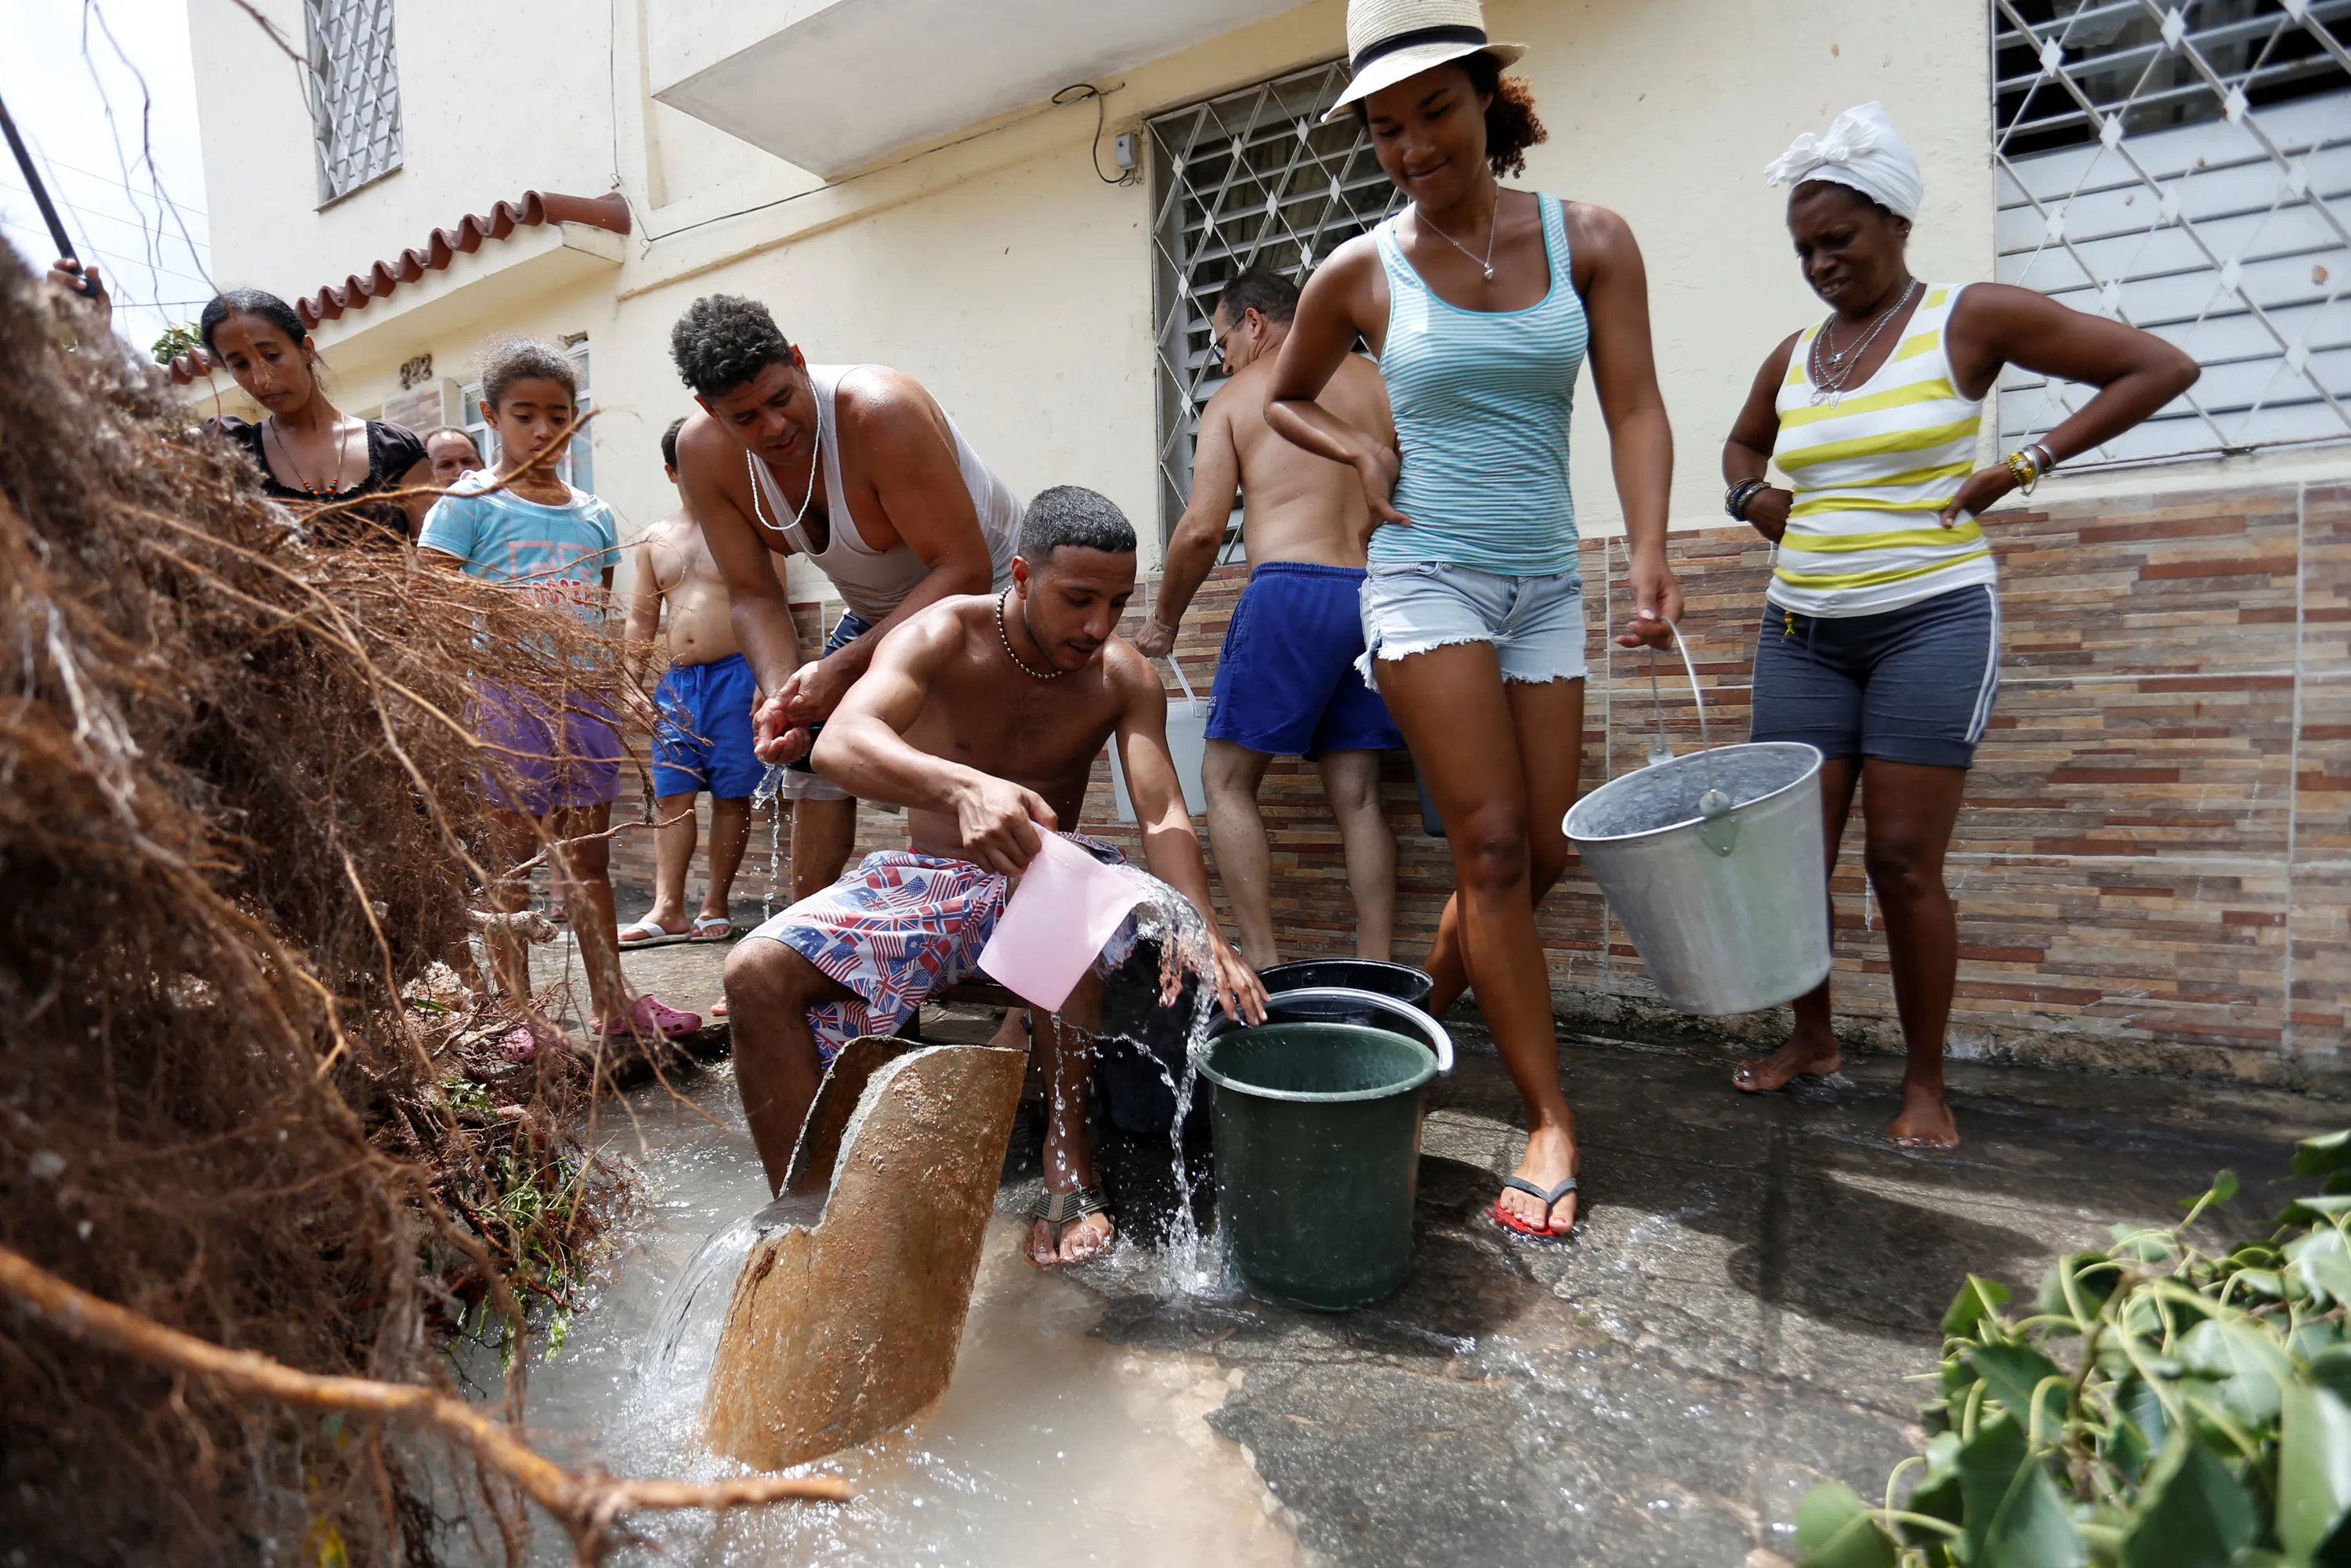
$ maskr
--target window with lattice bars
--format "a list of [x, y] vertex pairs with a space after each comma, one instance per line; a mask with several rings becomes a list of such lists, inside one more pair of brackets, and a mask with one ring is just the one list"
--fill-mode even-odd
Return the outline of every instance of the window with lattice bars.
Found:
[[1193, 446], [1199, 411], [1224, 380], [1211, 332], [1212, 315], [1223, 286], [1254, 263], [1300, 280], [1343, 241], [1365, 232], [1403, 202], [1381, 170], [1360, 123], [1350, 116], [1326, 126], [1320, 121], [1349, 79], [1344, 62], [1333, 60], [1155, 117], [1148, 125], [1154, 194], [1154, 293], [1156, 350], [1161, 527], [1164, 538], [1184, 510], [1191, 485]]
[[399, 168], [402, 161], [402, 139], [392, 0], [305, 0], [319, 200], [322, 206]]
[[[2341, 40], [2351, 25], [2351, 0], [1991, 0], [1998, 211], [1997, 277], [2147, 329], [2179, 345], [2203, 367], [2199, 382], [2152, 420], [2077, 463], [2123, 462], [2351, 439], [2351, 309], [2340, 298], [2351, 270], [2351, 57]], [[2001, 377], [1999, 413], [2002, 450], [2045, 433], [2083, 404], [2095, 390], [2012, 368]]]

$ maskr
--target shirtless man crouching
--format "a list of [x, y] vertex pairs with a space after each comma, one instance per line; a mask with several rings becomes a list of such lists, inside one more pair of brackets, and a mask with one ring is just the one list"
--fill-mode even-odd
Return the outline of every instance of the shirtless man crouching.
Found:
[[[1149, 658], [1169, 654], [1185, 612], [1219, 552], [1238, 482], [1244, 505], [1243, 540], [1252, 575], [1229, 623], [1214, 685], [1203, 770], [1211, 844], [1248, 960], [1259, 970], [1279, 961], [1271, 903], [1270, 845], [1257, 797], [1275, 756], [1299, 755], [1316, 762], [1341, 837], [1349, 887], [1357, 913], [1356, 956], [1384, 961], [1393, 956], [1395, 844], [1379, 798], [1380, 751], [1403, 747], [1401, 732], [1355, 666], [1364, 651], [1358, 599], [1365, 578], [1366, 500], [1354, 472], [1285, 441], [1265, 421], [1269, 388], [1301, 294], [1298, 286], [1273, 273], [1251, 267], [1224, 287], [1210, 324], [1228, 379], [1204, 409], [1196, 443], [1192, 497], [1168, 544], [1161, 591], [1134, 646]], [[1350, 355], [1325, 389], [1324, 402], [1365, 431], [1393, 433], [1384, 384], [1369, 361]]]
[[[1152, 873], [1190, 899], [1208, 921], [1218, 996], [1228, 1011], [1261, 1020], [1263, 988], [1216, 931], [1206, 870], [1165, 737], [1165, 696], [1157, 674], [1113, 632], [1135, 585], [1135, 535], [1118, 507], [1094, 492], [1065, 486], [1044, 491], [1027, 508], [1005, 593], [947, 598], [904, 622], [832, 712], [814, 749], [817, 768], [860, 798], [906, 807], [912, 851], [874, 852], [833, 884], [758, 926], [730, 956], [726, 971], [738, 1086], [770, 1186], [779, 1186], [827, 1059], [853, 1037], [893, 1032], [929, 993], [970, 976], [1015, 877], [1039, 851], [1040, 835], [1078, 819], [1093, 759], [1114, 736]], [[1092, 974], [1064, 1005], [1061, 1028], [1035, 1009], [1050, 1110], [1044, 1151], [1045, 1179], [1028, 1255], [1040, 1268], [1098, 1255], [1114, 1235], [1095, 1176], [1085, 1120], [1092, 1051], [1085, 1031], [1098, 1016], [1102, 983]], [[772, 746], [788, 716], [762, 710], [760, 744]], [[1099, 858], [1116, 861], [1117, 851], [1070, 835]]]

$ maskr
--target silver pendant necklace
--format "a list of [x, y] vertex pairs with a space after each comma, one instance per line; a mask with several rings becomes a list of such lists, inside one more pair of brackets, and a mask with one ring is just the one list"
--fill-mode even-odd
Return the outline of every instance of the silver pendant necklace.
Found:
[[1813, 340], [1808, 371], [1813, 388], [1810, 401], [1813, 406], [1836, 406], [1867, 348], [1922, 286], [1914, 278], [1879, 315], [1860, 340], [1848, 349], [1831, 352], [1831, 333], [1837, 318], [1833, 312]]
[[760, 497], [763, 486], [757, 469], [758, 459], [749, 449], [746, 449], [747, 471], [750, 479], [755, 523], [789, 538], [792, 533], [799, 531], [811, 503], [818, 476], [818, 465], [821, 462], [824, 399], [818, 394], [812, 376], [810, 382], [811, 401], [815, 411], [815, 441], [811, 449], [811, 464], [806, 494], [790, 524], [787, 526], [769, 522], [763, 513]]
[[[1017, 668], [1032, 678], [1042, 681], [1058, 678], [1071, 672], [1058, 668], [1040, 673], [1028, 665], [1014, 650], [1009, 641], [1004, 606], [1011, 590], [1008, 588], [996, 602], [996, 622], [1004, 651]], [[1024, 602], [1024, 630], [1027, 627]], [[1034, 641], [1033, 629], [1029, 633]]]
[[1498, 180], [1495, 183], [1493, 208], [1489, 217], [1489, 231], [1488, 246], [1482, 257], [1469, 251], [1450, 235], [1428, 218], [1425, 209], [1418, 209], [1420, 220], [1427, 228], [1481, 267], [1485, 280], [1490, 283], [1496, 278], [1496, 271], [1491, 260], [1499, 227], [1499, 185]]

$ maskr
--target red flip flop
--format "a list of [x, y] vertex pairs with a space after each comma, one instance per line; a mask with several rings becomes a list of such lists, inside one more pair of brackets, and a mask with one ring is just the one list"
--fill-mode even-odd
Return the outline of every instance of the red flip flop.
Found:
[[[1489, 1209], [1488, 1218], [1509, 1235], [1539, 1244], [1556, 1247], [1567, 1245], [1573, 1237], [1573, 1227], [1567, 1233], [1562, 1233], [1531, 1226], [1503, 1207], [1498, 1198]], [[1548, 1220], [1549, 1210], [1563, 1197], [1579, 1190], [1579, 1179], [1572, 1176], [1547, 1191], [1528, 1179], [1513, 1175], [1504, 1178], [1504, 1186], [1519, 1190], [1543, 1201]]]

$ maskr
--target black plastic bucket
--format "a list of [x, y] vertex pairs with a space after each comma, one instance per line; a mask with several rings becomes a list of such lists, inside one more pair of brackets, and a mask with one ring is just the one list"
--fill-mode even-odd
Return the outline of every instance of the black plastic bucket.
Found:
[[1214, 1083], [1218, 1227], [1245, 1285], [1263, 1299], [1312, 1310], [1341, 1311], [1375, 1301], [1401, 1287], [1409, 1270], [1421, 1123], [1427, 1084], [1439, 1069], [1436, 1052], [1387, 1029], [1346, 1023], [1288, 1022], [1230, 1030], [1209, 1040], [1200, 1051], [1200, 1073]]
[[1302, 988], [1336, 987], [1391, 996], [1417, 1007], [1425, 1005], [1433, 988], [1433, 978], [1421, 970], [1401, 964], [1356, 958], [1318, 958], [1278, 964], [1260, 971], [1259, 977], [1269, 994]]

